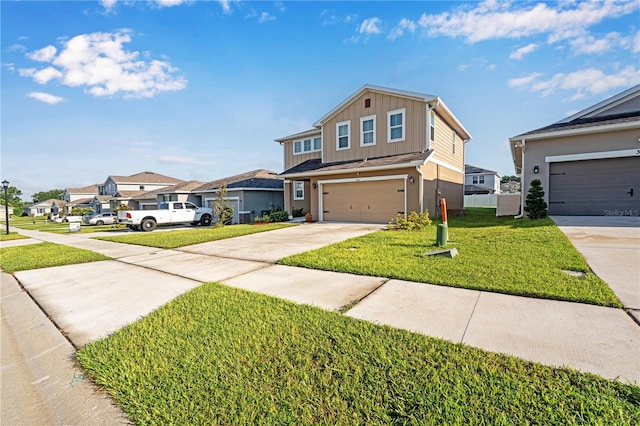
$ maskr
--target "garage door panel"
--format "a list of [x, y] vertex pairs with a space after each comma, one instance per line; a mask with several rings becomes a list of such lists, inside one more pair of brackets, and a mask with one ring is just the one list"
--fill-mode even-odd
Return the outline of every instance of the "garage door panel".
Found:
[[549, 213], [553, 215], [593, 215], [626, 214], [637, 215], [640, 210], [640, 158], [636, 157], [550, 163], [549, 189]]
[[399, 212], [403, 212], [405, 203], [404, 192], [404, 180], [396, 179], [392, 180], [369, 181], [323, 184], [323, 220], [334, 221], [366, 222], [375, 223], [386, 223]]

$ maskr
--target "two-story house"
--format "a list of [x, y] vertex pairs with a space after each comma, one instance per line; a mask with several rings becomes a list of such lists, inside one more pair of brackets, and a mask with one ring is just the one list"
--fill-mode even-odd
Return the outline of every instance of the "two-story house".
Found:
[[472, 138], [469, 133], [439, 97], [431, 95], [370, 85], [364, 85], [354, 93], [317, 121], [312, 129], [278, 139], [284, 150], [285, 171], [280, 175], [285, 178], [285, 210], [300, 209], [313, 215], [314, 220], [386, 223], [397, 215], [428, 210], [431, 216], [438, 216], [441, 198], [446, 198], [449, 211], [462, 211], [464, 190], [464, 161], [465, 143]]
[[482, 194], [496, 194], [500, 193], [500, 189], [501, 177], [498, 172], [466, 164], [465, 167], [465, 195]]

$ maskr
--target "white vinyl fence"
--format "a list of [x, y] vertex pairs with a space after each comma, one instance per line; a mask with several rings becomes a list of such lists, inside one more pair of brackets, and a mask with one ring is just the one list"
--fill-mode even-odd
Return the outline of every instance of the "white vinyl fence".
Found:
[[471, 207], [497, 207], [497, 194], [474, 194], [472, 195], [464, 195], [464, 208]]

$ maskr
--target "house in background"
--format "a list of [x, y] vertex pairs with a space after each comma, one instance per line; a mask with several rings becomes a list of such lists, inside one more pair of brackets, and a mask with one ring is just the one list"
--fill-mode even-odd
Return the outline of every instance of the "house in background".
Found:
[[509, 138], [516, 173], [521, 174], [522, 190], [522, 205], [532, 179], [540, 179], [544, 192], [550, 215], [622, 215], [640, 216], [640, 84], [627, 90], [551, 125]]
[[370, 85], [364, 85], [317, 121], [312, 129], [277, 139], [284, 149], [285, 170], [280, 176], [285, 178], [284, 193], [284, 206], [288, 212], [301, 208], [320, 221], [341, 221], [386, 223], [397, 215], [428, 210], [432, 216], [439, 214], [440, 199], [444, 197], [450, 210], [462, 212], [464, 189], [464, 159], [465, 143], [472, 138], [469, 133], [439, 97], [431, 95]]
[[221, 186], [225, 184], [227, 188], [227, 194], [226, 198], [234, 209], [232, 223], [253, 223], [256, 216], [261, 216], [272, 210], [283, 209], [284, 203], [284, 185], [283, 180], [277, 173], [263, 169], [259, 169], [206, 183], [190, 191], [195, 196], [200, 197], [200, 203], [195, 204], [211, 208]]
[[102, 185], [99, 185], [99, 195], [110, 195], [115, 196], [119, 191], [123, 197], [142, 191], [149, 191], [177, 184], [183, 182], [183, 180], [151, 172], [146, 171], [127, 176], [109, 176]]
[[[6, 219], [7, 208], [6, 208], [5, 204], [0, 204], [0, 220], [5, 221]], [[12, 206], [8, 206], [8, 210], [10, 218], [14, 213], [13, 212], [13, 208]]]
[[465, 195], [482, 194], [496, 194], [500, 193], [500, 185], [501, 177], [498, 173], [494, 171], [473, 166], [465, 164]]
[[64, 202], [59, 199], [49, 199], [44, 201], [32, 204], [24, 207], [23, 210], [24, 214], [31, 216], [43, 216], [48, 215], [52, 213], [52, 209], [60, 208]]
[[68, 203], [83, 199], [90, 199], [99, 194], [98, 184], [94, 185], [90, 185], [85, 187], [79, 188], [65, 188], [61, 199]]
[[205, 183], [203, 181], [192, 180], [175, 185], [145, 192], [137, 196], [130, 199], [129, 206], [135, 209], [145, 210], [156, 209], [160, 202], [173, 201], [180, 201], [185, 202], [187, 201], [199, 206], [201, 205], [201, 197], [193, 194], [192, 191]]

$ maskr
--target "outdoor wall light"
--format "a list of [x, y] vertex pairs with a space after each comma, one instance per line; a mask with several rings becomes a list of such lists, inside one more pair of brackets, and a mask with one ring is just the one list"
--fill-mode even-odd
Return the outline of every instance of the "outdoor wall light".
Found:
[[413, 176], [410, 176], [409, 178], [409, 182], [412, 184], [414, 184], [415, 181]]
[[535, 165], [533, 169], [533, 173], [536, 174], [540, 173], [539, 172], [539, 166], [537, 165]]
[[312, 185], [313, 189], [316, 189], [317, 187], [317, 183], [314, 182]]

